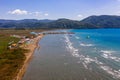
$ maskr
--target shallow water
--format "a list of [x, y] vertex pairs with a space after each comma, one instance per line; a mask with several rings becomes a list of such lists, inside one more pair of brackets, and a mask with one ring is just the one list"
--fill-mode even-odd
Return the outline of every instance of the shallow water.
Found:
[[[120, 80], [120, 35], [120, 29], [105, 29], [97, 30], [99, 29], [89, 30], [80, 30], [74, 29], [76, 30], [63, 30], [61, 31], [75, 32], [75, 34], [65, 34], [49, 35], [45, 36], [39, 43], [40, 45], [40, 49], [36, 49], [36, 50], [33, 57], [23, 78], [23, 80]], [[88, 37], [89, 35], [89, 39]]]

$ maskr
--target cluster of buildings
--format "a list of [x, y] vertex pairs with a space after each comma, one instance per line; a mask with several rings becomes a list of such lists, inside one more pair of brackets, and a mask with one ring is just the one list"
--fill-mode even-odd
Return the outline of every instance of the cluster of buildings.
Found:
[[28, 47], [26, 46], [34, 42], [34, 38], [37, 34], [34, 32], [29, 33], [33, 35], [28, 37], [29, 36], [25, 36], [15, 35], [11, 35], [9, 36], [21, 39], [16, 43], [13, 41], [9, 42], [8, 45], [8, 49], [15, 49], [19, 47]]

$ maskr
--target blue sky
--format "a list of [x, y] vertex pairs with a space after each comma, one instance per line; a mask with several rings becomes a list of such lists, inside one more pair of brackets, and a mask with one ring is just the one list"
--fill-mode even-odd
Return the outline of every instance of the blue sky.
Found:
[[120, 0], [0, 0], [0, 19], [51, 19], [66, 18], [76, 20], [80, 20], [86, 17], [93, 15], [120, 15]]

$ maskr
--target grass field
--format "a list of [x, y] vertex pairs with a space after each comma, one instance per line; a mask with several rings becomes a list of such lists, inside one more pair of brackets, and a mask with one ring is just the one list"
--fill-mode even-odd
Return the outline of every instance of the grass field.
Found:
[[14, 41], [15, 41], [16, 44], [19, 40], [20, 39], [16, 38], [4, 35], [0, 35], [0, 54], [5, 52], [7, 48], [9, 42]]
[[[12, 50], [7, 49], [8, 43], [12, 41], [14, 41], [16, 44], [20, 39], [14, 37], [10, 37], [10, 35], [15, 34], [15, 35], [19, 35], [30, 36], [30, 34], [28, 34], [32, 31], [30, 30], [0, 30], [0, 80], [13, 80], [13, 79], [16, 75], [18, 71], [21, 67], [22, 66], [25, 59], [25, 57], [24, 53], [28, 51], [28, 50], [23, 49], [19, 48]], [[44, 30], [42, 30], [35, 30], [33, 31], [40, 32]]]

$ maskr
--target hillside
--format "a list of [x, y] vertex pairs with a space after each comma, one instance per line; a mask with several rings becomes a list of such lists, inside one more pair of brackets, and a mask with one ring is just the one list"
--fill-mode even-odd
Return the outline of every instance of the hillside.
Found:
[[28, 30], [28, 28], [32, 29], [45, 28], [65, 28], [70, 29], [73, 28], [71, 29], [76, 28], [78, 29], [83, 28], [97, 28], [97, 27], [91, 24], [86, 23], [78, 21], [77, 21], [66, 19], [51, 20], [41, 20], [29, 19], [25, 19], [23, 20], [0, 20], [0, 28], [9, 28], [22, 29], [27, 28]]
[[120, 28], [120, 16], [110, 16], [106, 15], [103, 15], [99, 16], [91, 16], [86, 18], [81, 21], [82, 22], [95, 25], [99, 27], [100, 28]]
[[66, 19], [50, 20], [47, 19], [43, 20], [32, 19], [16, 20], [5, 20], [1, 19], [0, 22], [0, 28], [7, 28], [22, 29], [26, 29], [24, 28], [31, 29], [46, 28], [59, 28], [74, 29], [86, 29], [101, 28], [120, 28], [120, 16], [114, 16], [103, 15], [99, 16], [91, 16], [84, 19], [80, 21], [78, 21]]
[[67, 19], [58, 19], [58, 20], [48, 23], [43, 26], [46, 28], [62, 28], [73, 29], [77, 29], [90, 28], [97, 28], [97, 27], [91, 24], [85, 23], [78, 21], [71, 20]]

